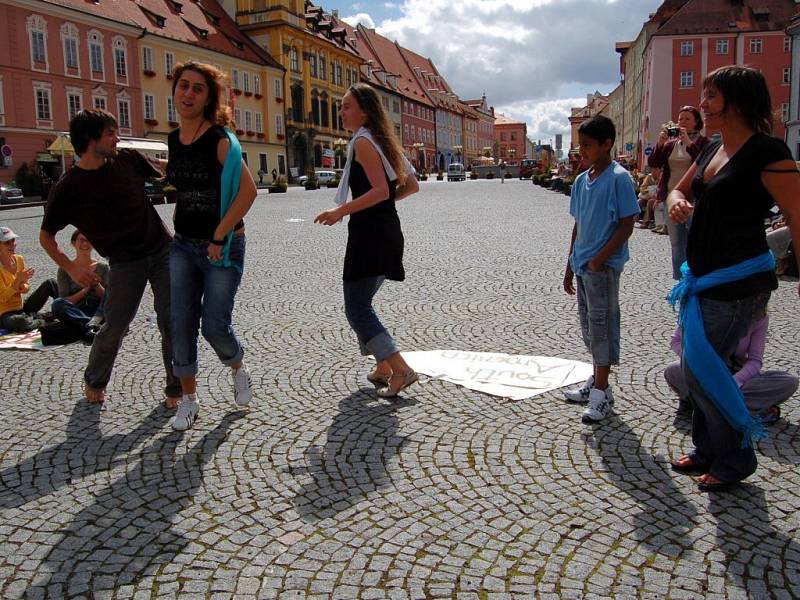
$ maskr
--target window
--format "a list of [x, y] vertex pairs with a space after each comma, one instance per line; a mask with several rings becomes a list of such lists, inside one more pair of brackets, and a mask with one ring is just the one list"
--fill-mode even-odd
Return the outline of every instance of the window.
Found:
[[245, 71], [245, 72], [242, 73], [242, 77], [243, 87], [244, 92], [249, 92], [251, 91], [250, 84], [250, 77], [249, 73]]
[[694, 46], [693, 41], [682, 41], [680, 48], [680, 56], [693, 56], [694, 52]]
[[275, 99], [282, 99], [283, 95], [282, 92], [283, 88], [281, 80], [276, 78], [273, 81]]
[[67, 88], [66, 92], [67, 98], [68, 118], [72, 119], [76, 114], [82, 110], [82, 93], [80, 89], [72, 88]]
[[102, 95], [93, 95], [93, 108], [105, 110], [107, 109], [107, 99], [104, 94]]
[[47, 44], [47, 24], [44, 18], [39, 15], [30, 15], [26, 21], [29, 37], [32, 65], [32, 69], [40, 71], [48, 71], [46, 48]]
[[310, 76], [315, 78], [318, 76], [317, 69], [317, 60], [316, 55], [310, 54], [308, 58]]
[[262, 113], [256, 111], [255, 116], [255, 129], [256, 133], [263, 133], [263, 120]]
[[244, 126], [245, 131], [253, 131], [252, 122], [252, 112], [248, 110], [246, 110], [244, 114], [245, 118], [245, 128]]
[[242, 118], [241, 109], [235, 108], [234, 111], [234, 122], [235, 126], [237, 129], [241, 129], [242, 123]]
[[716, 54], [721, 55], [727, 55], [729, 52], [729, 40], [725, 39], [721, 39], [716, 41], [716, 46], [715, 50]]
[[34, 87], [36, 100], [36, 105], [37, 121], [49, 121], [52, 119], [51, 106], [51, 89], [49, 84], [41, 83], [34, 83]]
[[261, 79], [260, 75], [254, 75], [253, 78], [253, 90], [256, 95], [261, 95], [262, 91], [261, 84]]
[[275, 130], [277, 135], [283, 135], [284, 133], [283, 120], [283, 116], [281, 115], [276, 115], [275, 118]]
[[[69, 75], [70, 70], [78, 71], [79, 67], [78, 38], [78, 27], [71, 23], [64, 23], [61, 27], [61, 37], [63, 45], [65, 72]], [[77, 75], [78, 73], [73, 74]]]
[[754, 54], [758, 54], [762, 53], [763, 43], [761, 38], [751, 38], [749, 44], [750, 53]]
[[152, 120], [156, 119], [155, 108], [155, 99], [154, 95], [145, 92], [144, 97], [144, 118]]
[[783, 123], [786, 123], [789, 119], [789, 103], [782, 103], [781, 106], [781, 119]]
[[153, 72], [154, 70], [153, 50], [149, 47], [142, 47], [142, 70], [147, 71]]
[[791, 52], [792, 42], [792, 38], [789, 36], [785, 36], [783, 42], [783, 49], [784, 53], [786, 53]]
[[321, 126], [324, 127], [329, 127], [329, 107], [327, 97], [323, 95], [323, 96], [320, 100]]
[[120, 95], [117, 100], [117, 105], [118, 113], [117, 118], [120, 129], [130, 129], [131, 125], [130, 114], [130, 102], [127, 95]]
[[290, 50], [290, 67], [292, 71], [300, 73], [300, 68], [298, 55], [298, 51], [296, 47], [292, 47]]
[[174, 53], [170, 52], [165, 52], [165, 73], [172, 76], [174, 70], [175, 62], [175, 58]]
[[232, 72], [232, 77], [231, 79], [233, 88], [236, 89], [241, 89], [240, 87], [240, 83], [239, 70], [237, 69], [233, 69]]
[[785, 84], [790, 84], [791, 80], [791, 69], [788, 67], [783, 69], [782, 74], [782, 83]]
[[397, 100], [393, 100], [392, 106], [392, 110], [394, 114], [399, 114], [400, 110], [400, 106], [398, 101]]
[[352, 77], [352, 73], [350, 69], [348, 69], [350, 68], [346, 69], [346, 83], [348, 88], [352, 86], [353, 82]]
[[167, 120], [171, 123], [177, 122], [177, 117], [173, 99], [172, 97], [167, 97], [166, 102], [167, 100]]
[[341, 86], [342, 84], [342, 67], [341, 63], [336, 65], [335, 84]]
[[506, 136], [505, 132], [501, 132], [500, 135], [500, 141], [506, 141]]
[[127, 79], [127, 43], [124, 38], [119, 37], [115, 37], [112, 42], [113, 46], [115, 73], [117, 79]]
[[93, 79], [104, 79], [103, 50], [103, 37], [99, 32], [93, 31], [89, 33], [89, 42], [88, 40], [90, 59], [90, 65]]
[[680, 74], [680, 88], [691, 88], [694, 86], [693, 75], [693, 71], [682, 71]]
[[319, 62], [318, 66], [319, 70], [319, 78], [323, 80], [327, 80], [326, 69], [326, 60], [324, 56], [320, 55], [319, 58]]

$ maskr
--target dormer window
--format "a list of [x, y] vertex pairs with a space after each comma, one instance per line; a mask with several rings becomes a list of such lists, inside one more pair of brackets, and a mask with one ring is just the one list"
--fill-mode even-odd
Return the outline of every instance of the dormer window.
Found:
[[179, 2], [173, 1], [172, 4], [173, 8], [176, 13], [181, 14], [183, 13], [182, 6], [183, 8], [183, 4]]
[[155, 23], [158, 27], [163, 28], [166, 26], [166, 19], [165, 17], [156, 15], [154, 21], [155, 19]]

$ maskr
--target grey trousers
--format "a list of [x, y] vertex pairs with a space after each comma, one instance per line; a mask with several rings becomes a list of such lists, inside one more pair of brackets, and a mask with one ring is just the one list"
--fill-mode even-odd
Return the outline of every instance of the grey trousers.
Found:
[[180, 396], [182, 391], [179, 379], [173, 374], [170, 329], [170, 300], [169, 245], [161, 251], [137, 260], [111, 263], [108, 278], [108, 285], [105, 292], [104, 323], [94, 339], [84, 377], [86, 384], [95, 389], [105, 389], [110, 379], [113, 366], [124, 336], [137, 311], [148, 281], [152, 289], [157, 322], [160, 333], [162, 357], [166, 375], [165, 396]]
[[[798, 377], [787, 372], [770, 370], [762, 372], [747, 381], [742, 388], [745, 403], [749, 411], [754, 414], [764, 414], [772, 407], [781, 404], [790, 398], [796, 391], [798, 387]], [[679, 361], [675, 361], [667, 366], [664, 371], [664, 376], [667, 383], [680, 399], [689, 399], [688, 387]]]

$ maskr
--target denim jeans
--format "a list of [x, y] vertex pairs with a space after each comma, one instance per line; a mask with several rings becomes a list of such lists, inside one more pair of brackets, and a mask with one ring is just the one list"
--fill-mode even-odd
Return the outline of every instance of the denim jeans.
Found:
[[671, 247], [672, 269], [672, 278], [677, 281], [681, 279], [680, 267], [686, 260], [686, 249], [688, 238], [688, 228], [691, 223], [676, 223], [671, 218], [667, 218], [666, 223]]
[[100, 301], [86, 302], [81, 301], [75, 304], [63, 298], [58, 298], [53, 301], [52, 306], [52, 313], [59, 321], [75, 325], [84, 330], [94, 315], [102, 316], [105, 296]]
[[618, 364], [620, 351], [620, 325], [619, 290], [620, 272], [605, 266], [601, 271], [596, 272], [586, 271], [577, 278], [577, 295], [580, 323], [583, 340], [587, 348], [591, 353], [594, 366], [608, 366]]
[[198, 371], [197, 345], [199, 330], [224, 364], [231, 366], [241, 363], [244, 351], [231, 325], [235, 296], [241, 281], [245, 253], [246, 239], [244, 235], [234, 235], [230, 248], [230, 260], [240, 268], [213, 266], [208, 260], [208, 241], [189, 239], [176, 233], [170, 248], [171, 312], [171, 325], [173, 348], [173, 372], [178, 377], [194, 377]]
[[169, 251], [166, 247], [158, 252], [137, 260], [111, 263], [104, 298], [104, 323], [94, 339], [84, 377], [86, 383], [94, 389], [106, 389], [123, 338], [136, 314], [148, 281], [153, 293], [156, 316], [161, 338], [161, 349], [166, 375], [165, 395], [173, 397], [181, 394], [180, 382], [172, 373], [171, 365], [170, 308]]
[[[757, 462], [753, 447], [741, 448], [742, 434], [730, 426], [700, 385], [685, 360], [681, 361], [690, 399], [694, 407], [692, 427], [692, 438], [695, 448], [691, 455], [697, 463], [709, 465], [709, 472], [723, 482], [735, 482], [744, 479], [756, 470]], [[734, 353], [741, 339], [746, 335], [754, 321], [762, 315], [770, 296], [769, 292], [734, 301], [725, 301], [702, 298], [700, 302], [704, 329], [708, 340], [719, 356], [725, 360]]]
[[373, 355], [378, 362], [399, 351], [393, 339], [381, 322], [374, 310], [371, 302], [385, 280], [384, 276], [377, 276], [343, 281], [345, 312], [348, 321], [358, 339], [362, 355]]

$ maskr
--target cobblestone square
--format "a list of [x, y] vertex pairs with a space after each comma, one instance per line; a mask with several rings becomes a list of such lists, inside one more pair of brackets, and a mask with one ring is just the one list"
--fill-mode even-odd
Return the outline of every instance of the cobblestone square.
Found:
[[[248, 244], [245, 274], [233, 318], [254, 378], [256, 397], [249, 411], [235, 409], [229, 374], [206, 344], [201, 342], [200, 416], [192, 431], [173, 433], [161, 396], [163, 377], [152, 299], [148, 292], [120, 352], [105, 405], [99, 409], [82, 399], [82, 373], [89, 350], [80, 344], [43, 352], [0, 351], [3, 388], [0, 416], [0, 597], [381, 599], [630, 598], [800, 598], [800, 469], [800, 410], [794, 397], [759, 448], [759, 471], [729, 494], [700, 494], [690, 478], [671, 473], [668, 460], [690, 449], [689, 421], [673, 416], [677, 403], [660, 373], [672, 356], [668, 342], [676, 320], [664, 298], [671, 286], [668, 239], [636, 228], [630, 242], [631, 259], [622, 278], [622, 364], [613, 374], [615, 413], [597, 426], [580, 423], [580, 408], [563, 402], [558, 391], [516, 403], [425, 378], [396, 401], [380, 400], [365, 379], [372, 363], [361, 356], [343, 313], [340, 276], [347, 227], [313, 225], [314, 215], [331, 204], [334, 191], [291, 188], [287, 194], [260, 194], [247, 220]], [[581, 342], [575, 303], [561, 288], [571, 226], [567, 197], [514, 179], [456, 182], [423, 182], [420, 193], [398, 204], [406, 240], [406, 282], [388, 282], [377, 296], [377, 309], [403, 350], [456, 349], [590, 359]], [[765, 367], [798, 371], [797, 284], [782, 282], [772, 299]], [[41, 207], [0, 212], [0, 221], [20, 234], [19, 251], [40, 277], [55, 275], [55, 268], [37, 244]], [[158, 208], [169, 222], [171, 207]]]

